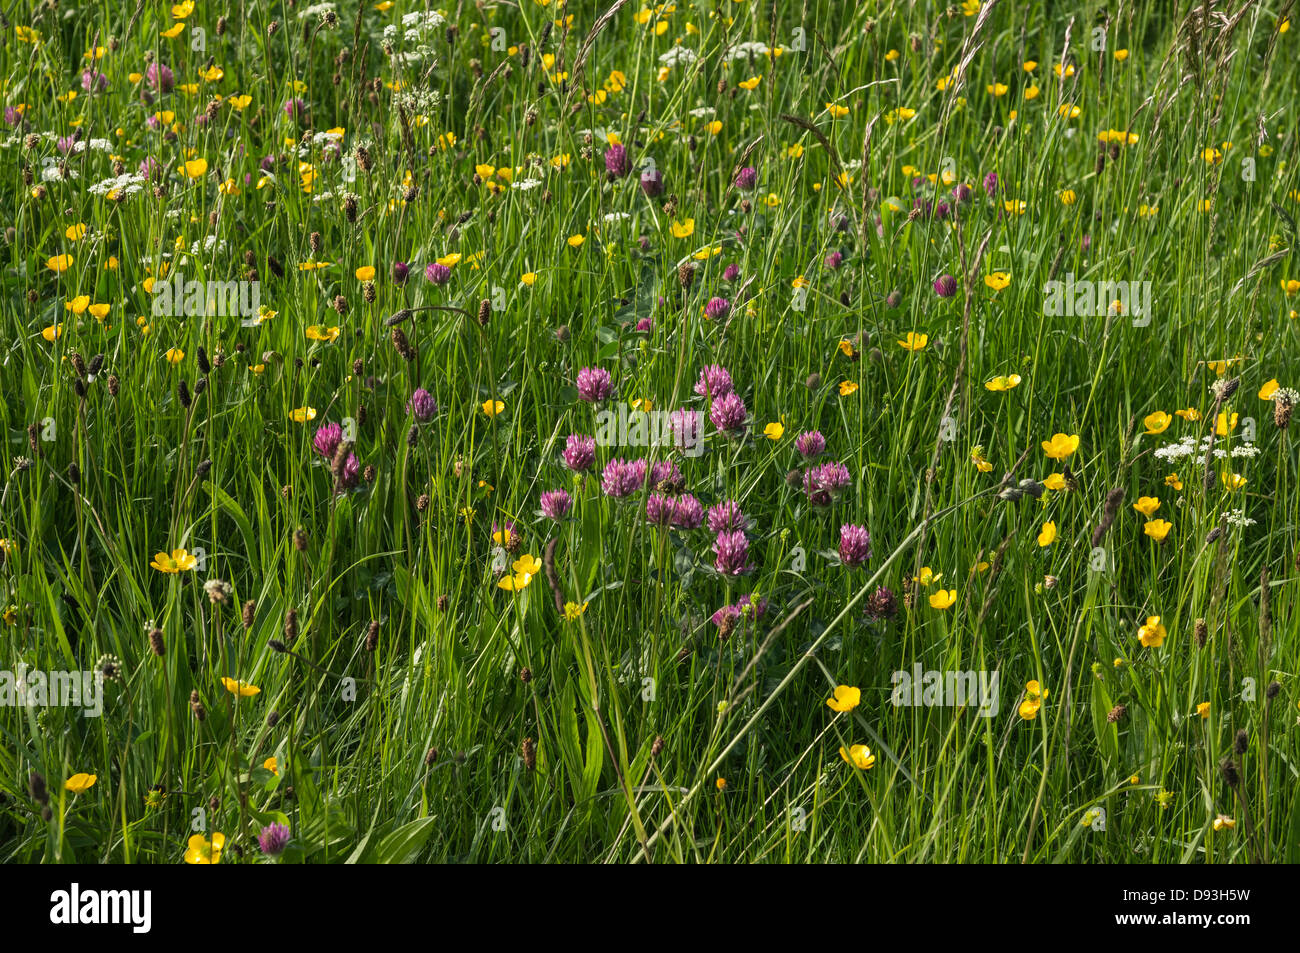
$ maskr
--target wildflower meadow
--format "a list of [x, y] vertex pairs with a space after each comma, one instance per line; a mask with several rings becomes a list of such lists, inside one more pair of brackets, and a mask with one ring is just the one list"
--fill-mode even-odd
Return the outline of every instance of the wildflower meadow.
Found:
[[1300, 459], [1292, 413], [1300, 403], [1299, 44], [1290, 3], [678, 0], [87, 3], [25, 0], [2, 16], [0, 156], [0, 862], [26, 864], [736, 863], [1249, 864], [1300, 862]]

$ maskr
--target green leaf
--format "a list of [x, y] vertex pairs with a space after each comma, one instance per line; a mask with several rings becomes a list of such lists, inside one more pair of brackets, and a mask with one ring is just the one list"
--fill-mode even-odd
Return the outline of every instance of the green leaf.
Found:
[[210, 481], [205, 481], [205, 485], [217, 503], [234, 520], [242, 538], [245, 550], [244, 556], [251, 562], [255, 562], [258, 557], [258, 552], [251, 522], [242, 507], [225, 491]]
[[378, 864], [406, 864], [412, 862], [431, 834], [435, 817], [428, 816], [409, 823], [388, 834], [379, 844], [370, 862]]

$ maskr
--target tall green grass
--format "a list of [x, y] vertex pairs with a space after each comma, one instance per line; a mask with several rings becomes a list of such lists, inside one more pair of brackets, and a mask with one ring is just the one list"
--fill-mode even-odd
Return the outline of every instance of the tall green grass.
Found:
[[[677, 3], [673, 9], [606, 5], [521, 3], [448, 6], [422, 57], [383, 29], [422, 7], [339, 4], [333, 29], [299, 6], [198, 4], [173, 40], [167, 10], [64, 3], [14, 18], [0, 56], [6, 106], [27, 105], [0, 153], [5, 170], [0, 372], [3, 455], [0, 669], [88, 670], [115, 656], [98, 719], [71, 708], [0, 707], [0, 859], [19, 862], [181, 862], [192, 834], [225, 834], [222, 862], [258, 860], [257, 832], [274, 821], [293, 830], [286, 861], [1005, 862], [1212, 863], [1297, 860], [1297, 452], [1261, 387], [1298, 387], [1296, 267], [1295, 34], [1258, 6], [1230, 25], [1186, 5], [950, 8], [920, 3]], [[597, 408], [576, 399], [579, 368], [605, 367], [620, 401], [708, 409], [691, 391], [703, 366], [726, 365], [752, 417], [743, 441], [709, 433], [702, 457], [674, 457], [700, 501], [737, 500], [751, 521], [752, 576], [718, 578], [707, 530], [662, 532], [644, 524], [644, 499], [618, 504], [558, 462], [569, 433], [595, 433]], [[258, 278], [270, 319], [153, 317], [145, 281], [167, 269], [204, 282]], [[1045, 315], [1044, 283], [1065, 278], [1153, 282], [1151, 320]], [[890, 704], [892, 672], [998, 671], [999, 713]], [[492, 533], [510, 519], [538, 560], [553, 539], [560, 600], [587, 608], [566, 621], [544, 571], [516, 594], [498, 587]], [[811, 506], [798, 479], [794, 436], [819, 429], [854, 481], [830, 510]], [[1239, 420], [1217, 447], [1257, 446], [1259, 455], [1214, 463], [1208, 486], [1198, 457], [1166, 464], [1154, 449], [1213, 428], [1217, 409]], [[318, 426], [348, 420], [364, 477], [344, 494], [311, 443]], [[114, 171], [153, 156], [166, 172], [121, 202], [89, 191]], [[769, 600], [767, 613], [720, 639], [710, 614], [746, 594]], [[864, 570], [835, 564], [841, 523], [867, 526], [875, 554]], [[961, 182], [975, 193], [954, 220], [908, 216], [915, 197], [940, 202]], [[1064, 470], [1076, 485], [1009, 502], [998, 491]], [[538, 515], [540, 492], [559, 486], [574, 494], [573, 518], [558, 525]], [[862, 609], [881, 584], [909, 603], [890, 621], [868, 621]], [[1173, 530], [1157, 546], [1131, 504], [1153, 495]], [[160, 574], [150, 559], [179, 547], [205, 553], [201, 569]], [[148, 55], [174, 70], [177, 89], [146, 103]], [[612, 133], [628, 148], [635, 171], [610, 182], [602, 158]], [[438, 416], [416, 427], [406, 402], [418, 386], [437, 398]], [[84, 52], [99, 44], [106, 91], [83, 90]], [[825, 704], [837, 684], [861, 688], [861, 705], [838, 716]], [[1091, 539], [1115, 488], [1126, 494], [1097, 555]], [[1148, 435], [1144, 417], [1187, 407], [1201, 415]], [[1057, 432], [1081, 438], [1068, 460], [1048, 460], [1040, 446]], [[664, 174], [665, 194], [651, 199], [637, 185], [647, 158]], [[75, 133], [112, 144], [62, 157], [55, 140]], [[387, 319], [404, 310], [414, 361], [399, 354]], [[445, 287], [424, 280], [425, 264], [459, 252]], [[1030, 679], [1048, 691], [1033, 720], [1018, 714]], [[104, 320], [64, 308], [80, 294], [112, 307]], [[309, 135], [343, 127], [342, 162]], [[781, 55], [725, 56], [741, 41], [782, 47]], [[1148, 615], [1169, 633], [1158, 649], [1138, 643]], [[875, 767], [857, 771], [838, 751], [868, 745]], [[28, 787], [34, 771], [49, 786], [48, 820]], [[699, 57], [659, 73], [675, 41]], [[739, 166], [758, 169], [756, 191], [732, 186]], [[1138, 138], [1113, 150], [1096, 137], [1113, 128]], [[727, 320], [702, 315], [714, 295], [732, 302]], [[259, 694], [236, 698], [222, 678], [256, 684]], [[226, 605], [209, 599], [207, 580], [230, 583]], [[84, 771], [97, 783], [76, 795], [63, 782]], [[931, 283], [955, 275], [957, 295], [940, 299]], [[91, 382], [76, 367], [99, 354], [104, 366]], [[1023, 381], [1004, 393], [983, 384], [1013, 373]], [[311, 325], [339, 328], [334, 341], [308, 340]], [[898, 346], [909, 330], [929, 336], [921, 351]], [[930, 607], [938, 589], [957, 591], [951, 609]], [[1212, 384], [1240, 383], [1216, 409]], [[354, 273], [375, 267], [372, 301]], [[259, 189], [262, 156], [283, 156]], [[643, 453], [602, 447], [597, 461]]]

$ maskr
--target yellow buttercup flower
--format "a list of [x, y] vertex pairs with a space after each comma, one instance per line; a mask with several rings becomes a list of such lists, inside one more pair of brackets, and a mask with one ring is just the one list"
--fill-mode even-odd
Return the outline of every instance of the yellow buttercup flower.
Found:
[[841, 745], [839, 752], [842, 758], [848, 763], [861, 770], [870, 770], [874, 765], [876, 760], [875, 756], [866, 745], [858, 744], [851, 746], [847, 749]]
[[945, 590], [941, 589], [929, 596], [929, 603], [932, 608], [939, 610], [946, 610], [955, 604], [957, 596], [955, 589]]
[[771, 422], [766, 425], [763, 432], [764, 436], [771, 440], [775, 441], [780, 440], [784, 433], [784, 425], [779, 422]]
[[1055, 472], [1046, 477], [1042, 482], [1046, 489], [1054, 491], [1064, 491], [1066, 488], [1066, 482], [1063, 474]]
[[1133, 504], [1133, 508], [1144, 516], [1149, 517], [1153, 515], [1159, 508], [1161, 504], [1160, 499], [1153, 497], [1141, 496], [1136, 503]]
[[1069, 435], [1057, 432], [1049, 441], [1042, 441], [1041, 446], [1047, 457], [1051, 459], [1062, 460], [1072, 455], [1078, 448], [1080, 440], [1079, 435]]
[[1050, 521], [1045, 523], [1037, 537], [1037, 542], [1040, 547], [1046, 547], [1052, 544], [1055, 540], [1057, 536], [1057, 529], [1054, 522]]
[[941, 581], [943, 577], [942, 573], [935, 574], [930, 567], [926, 566], [921, 569], [919, 575], [913, 578], [913, 582], [918, 582], [921, 586], [926, 587], [937, 582]]
[[504, 575], [498, 582], [498, 587], [510, 591], [521, 591], [529, 585], [532, 577], [527, 574]]
[[156, 554], [150, 564], [152, 568], [167, 574], [174, 574], [184, 571], [190, 571], [196, 569], [198, 559], [183, 548], [177, 548], [168, 553], [164, 551]]
[[1009, 273], [1003, 272], [994, 272], [984, 277], [984, 283], [990, 288], [996, 291], [1002, 290], [1009, 286], [1010, 282], [1010, 277]]
[[226, 690], [232, 694], [242, 697], [250, 697], [260, 693], [261, 689], [256, 686], [243, 681], [234, 679], [227, 677], [222, 677], [221, 681]]
[[694, 235], [695, 225], [694, 218], [688, 218], [681, 222], [674, 220], [671, 224], [671, 232], [675, 238], [686, 238]]
[[481, 404], [482, 411], [490, 417], [494, 417], [500, 414], [505, 408], [504, 402], [498, 400], [494, 401], [490, 399]]
[[1149, 520], [1144, 525], [1144, 533], [1158, 543], [1163, 542], [1172, 528], [1172, 524], [1168, 521], [1161, 519]]
[[1040, 688], [1038, 680], [1031, 680], [1026, 683], [1025, 690], [1025, 697], [1018, 709], [1018, 715], [1024, 720], [1034, 720], [1048, 695], [1048, 690]]
[[846, 380], [841, 382], [838, 389], [840, 396], [849, 396], [856, 392], [859, 388], [857, 384], [851, 381]]
[[303, 423], [315, 419], [317, 412], [314, 407], [306, 406], [295, 409], [291, 412], [290, 417], [294, 422]]
[[534, 575], [541, 571], [542, 567], [541, 561], [530, 554], [526, 553], [512, 563], [513, 572]]
[[859, 688], [842, 685], [835, 687], [833, 697], [829, 698], [826, 703], [832, 710], [841, 713], [850, 711], [859, 705], [861, 700], [861, 692]]
[[1165, 626], [1161, 624], [1161, 616], [1151, 616], [1146, 619], [1145, 624], [1138, 629], [1138, 637], [1143, 647], [1152, 648], [1161, 646], [1167, 634]]
[[1013, 374], [1005, 376], [996, 376], [984, 383], [985, 388], [990, 391], [997, 392], [1004, 392], [1014, 388], [1020, 384], [1022, 380], [1021, 376], [1017, 374]]
[[224, 834], [214, 832], [210, 842], [201, 834], [194, 834], [189, 838], [184, 859], [187, 864], [219, 864], [225, 841]]
[[911, 351], [918, 351], [925, 348], [928, 343], [928, 334], [909, 331], [904, 338], [899, 340], [898, 344], [905, 349]]
[[78, 773], [73, 775], [65, 781], [65, 789], [75, 794], [81, 794], [95, 784], [97, 780], [97, 776], [89, 773]]
[[1172, 416], [1162, 411], [1156, 411], [1144, 417], [1143, 422], [1146, 434], [1158, 434], [1164, 432], [1170, 425], [1172, 421]]

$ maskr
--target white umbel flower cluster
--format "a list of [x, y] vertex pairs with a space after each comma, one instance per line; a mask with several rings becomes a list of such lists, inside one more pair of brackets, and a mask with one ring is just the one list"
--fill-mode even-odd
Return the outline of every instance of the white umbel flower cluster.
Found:
[[[1198, 441], [1195, 435], [1189, 435], [1176, 442], [1157, 448], [1154, 452], [1155, 458], [1168, 462], [1174, 462], [1190, 457], [1193, 463], [1199, 463], [1203, 461], [1206, 451], [1210, 449], [1211, 437], [1207, 435]], [[1213, 459], [1220, 460], [1230, 458], [1253, 458], [1259, 454], [1259, 448], [1251, 442], [1243, 442], [1235, 445], [1229, 450], [1216, 445], [1212, 453]]]

